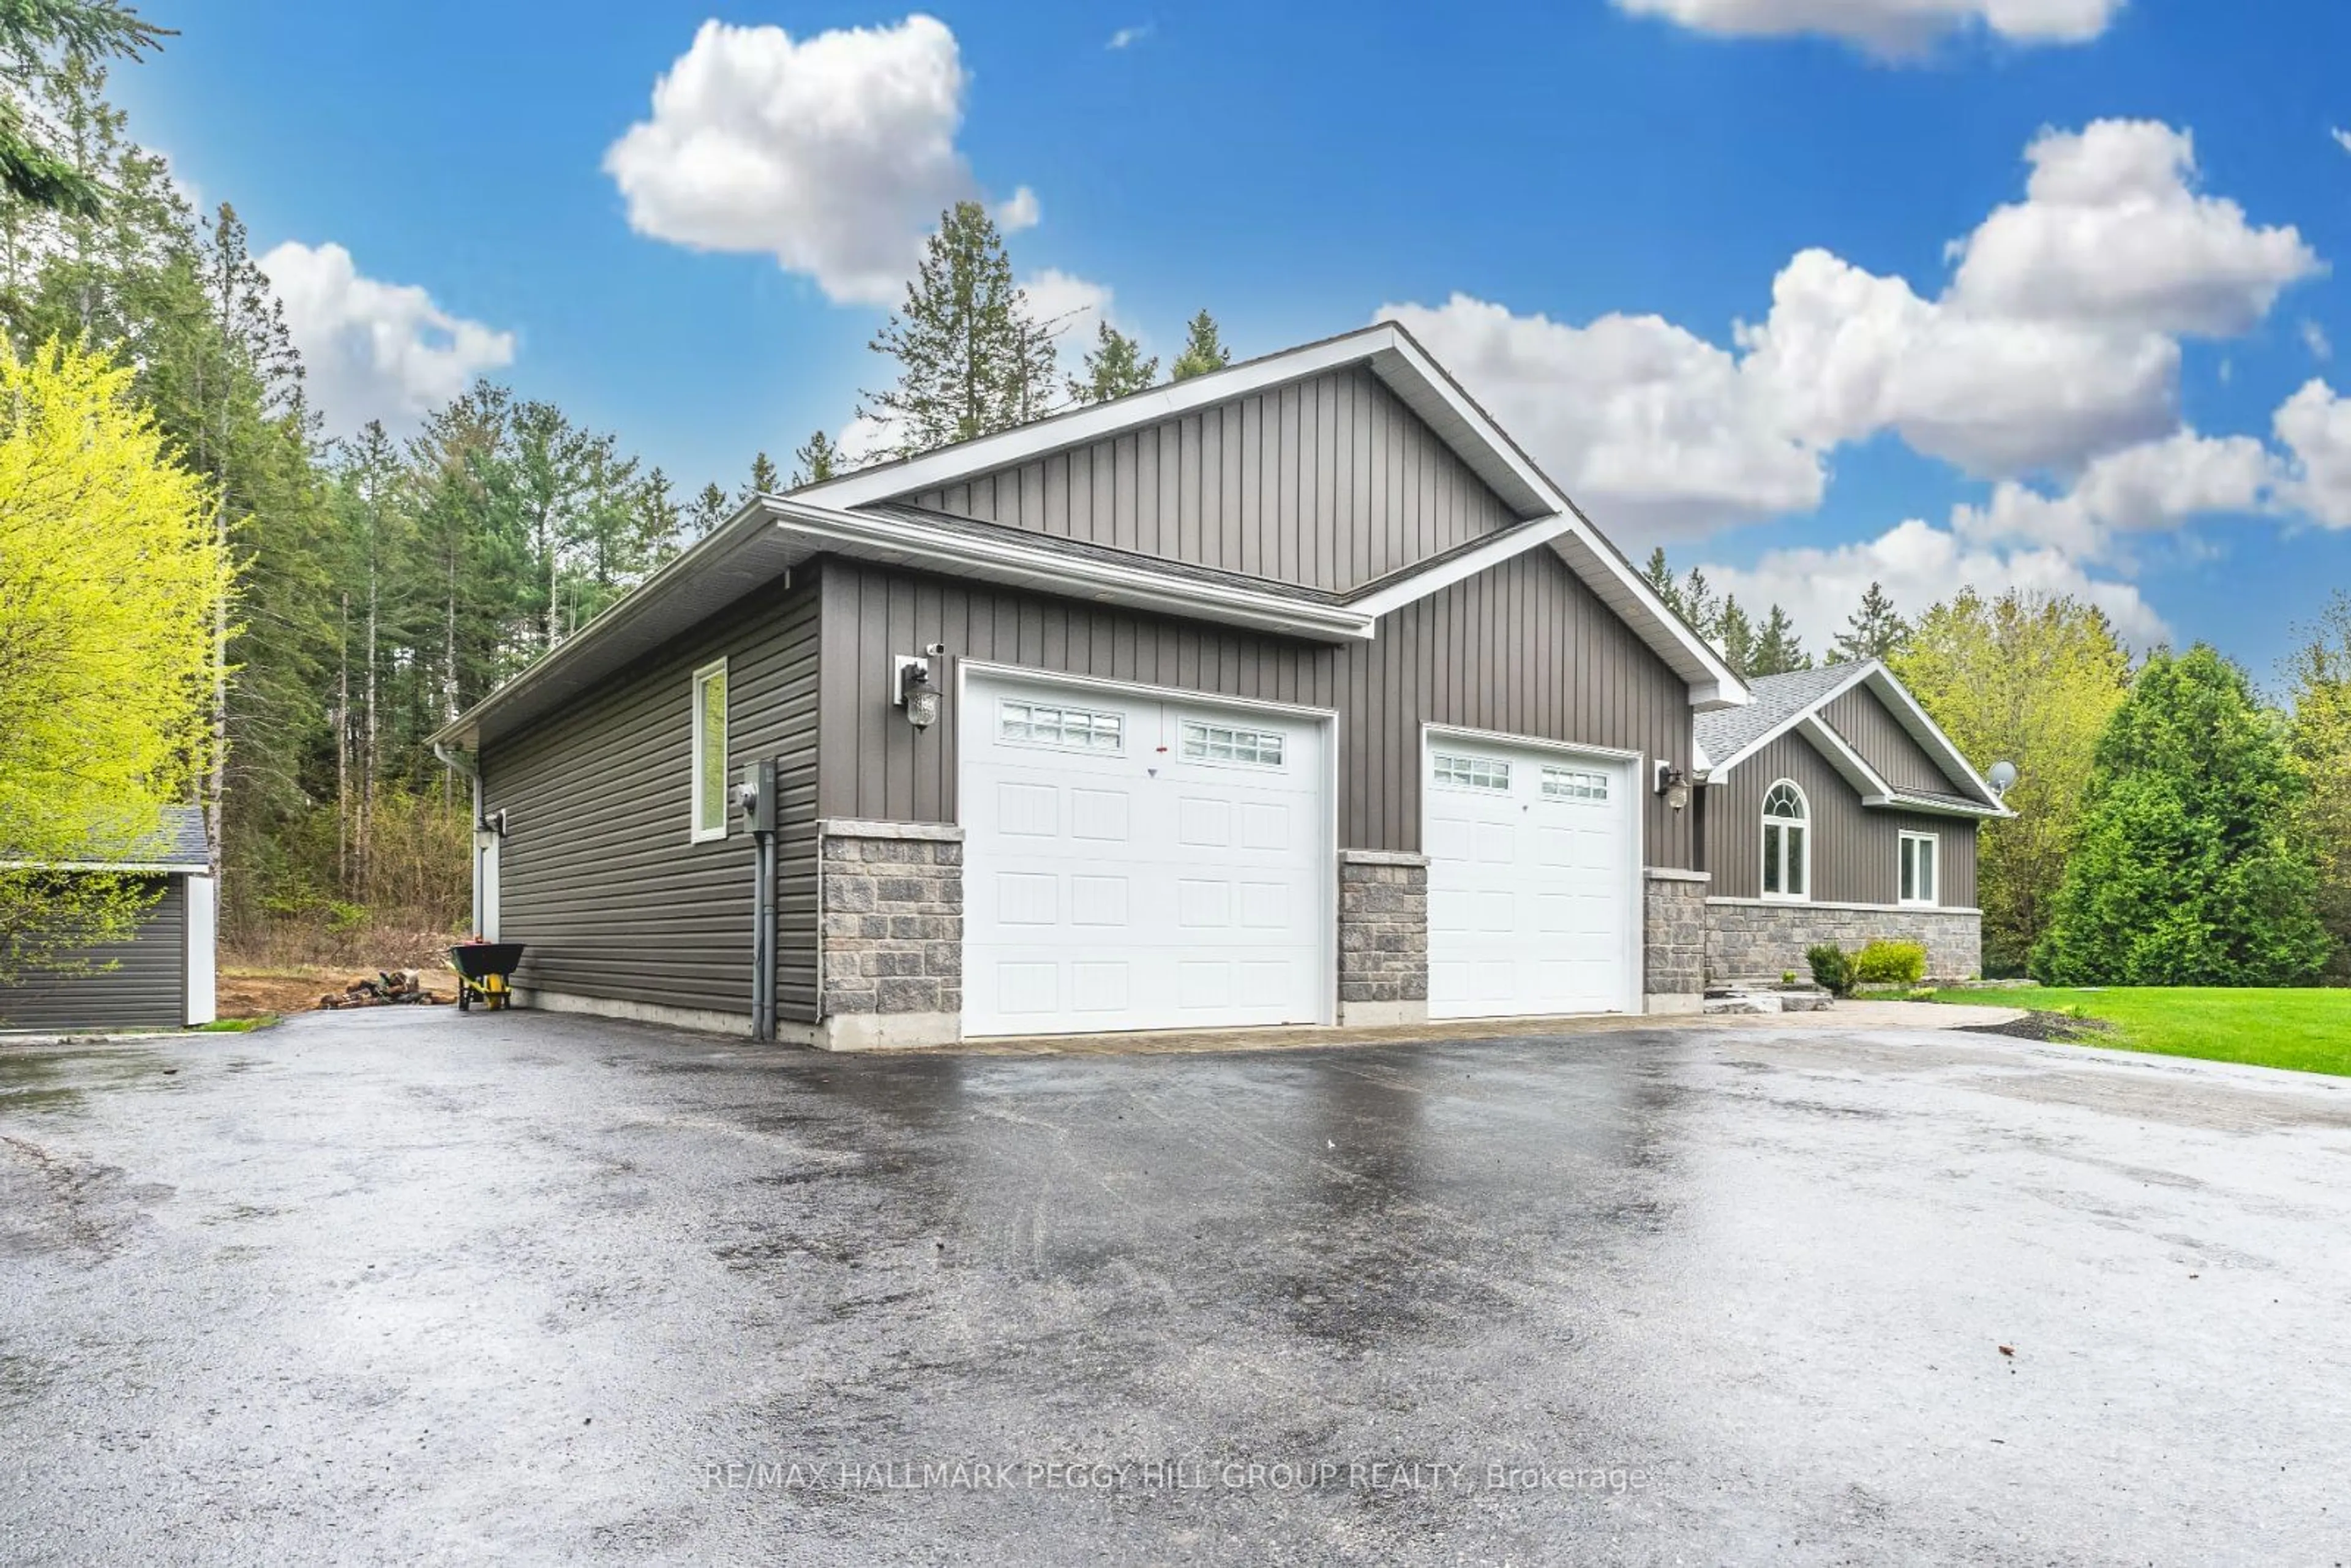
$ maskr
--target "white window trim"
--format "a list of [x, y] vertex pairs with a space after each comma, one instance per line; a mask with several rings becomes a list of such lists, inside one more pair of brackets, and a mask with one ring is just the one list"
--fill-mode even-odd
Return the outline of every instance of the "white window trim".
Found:
[[730, 814], [724, 795], [724, 773], [718, 825], [715, 829], [703, 827], [700, 811], [705, 781], [704, 774], [704, 685], [713, 674], [727, 681], [727, 702], [731, 716], [731, 681], [728, 677], [727, 660], [723, 657], [695, 669], [689, 685], [691, 713], [690, 733], [689, 841], [696, 843], [721, 841], [728, 836]]
[[[1773, 780], [1764, 790], [1764, 800], [1783, 785], [1796, 795], [1805, 812], [1802, 819], [1763, 813], [1759, 819], [1759, 895], [1762, 900], [1778, 903], [1812, 903], [1813, 879], [1811, 870], [1814, 837], [1808, 794], [1793, 779], [1781, 779]], [[1769, 824], [1782, 827], [1782, 892], [1767, 892], [1762, 873], [1769, 852], [1769, 837], [1761, 830]], [[1791, 827], [1802, 829], [1802, 893], [1785, 892], [1787, 862], [1785, 852], [1786, 834], [1784, 830]]]
[[[1907, 908], [1939, 908], [1939, 889], [1941, 864], [1938, 834], [1903, 829], [1897, 835], [1897, 861], [1896, 870], [1896, 883], [1898, 905]], [[1901, 861], [1905, 849], [1913, 841], [1932, 845], [1931, 886], [1927, 889], [1925, 897], [1902, 897], [1900, 892]]]

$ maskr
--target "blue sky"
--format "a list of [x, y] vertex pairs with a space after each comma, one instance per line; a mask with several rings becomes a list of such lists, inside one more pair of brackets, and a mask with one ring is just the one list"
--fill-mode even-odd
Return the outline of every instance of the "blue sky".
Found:
[[1014, 261], [1060, 308], [1101, 309], [1164, 354], [1204, 304], [1248, 355], [1399, 313], [1629, 551], [1660, 540], [1750, 598], [1784, 600], [1818, 641], [1873, 576], [1913, 609], [1968, 580], [2091, 593], [2138, 640], [2210, 638], [2268, 679], [2301, 619], [2351, 576], [2351, 366], [2343, 266], [2351, 263], [2351, 6], [2295, 0], [1573, 0], [1449, 11], [1293, 4], [936, 5], [923, 22], [898, 9], [828, 5], [217, 5], [147, 7], [184, 37], [117, 81], [139, 134], [204, 197], [237, 204], [280, 286], [330, 423], [405, 420], [478, 370], [613, 430], [689, 490], [824, 428], [839, 433], [882, 368], [863, 349], [926, 214], [957, 193], [1012, 204]]

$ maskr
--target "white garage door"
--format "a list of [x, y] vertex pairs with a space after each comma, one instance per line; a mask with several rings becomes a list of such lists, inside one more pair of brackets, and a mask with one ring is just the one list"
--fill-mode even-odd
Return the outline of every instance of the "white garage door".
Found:
[[972, 674], [960, 706], [960, 812], [966, 830], [965, 1030], [968, 1036], [1323, 1022], [1334, 969], [1326, 944], [1333, 876], [1325, 722], [1291, 714], [1217, 706], [1171, 693], [1133, 691]]
[[1425, 845], [1429, 860], [1429, 1005], [1432, 1017], [1462, 1018], [1637, 1010], [1636, 793], [1632, 761], [1430, 733], [1426, 746]]

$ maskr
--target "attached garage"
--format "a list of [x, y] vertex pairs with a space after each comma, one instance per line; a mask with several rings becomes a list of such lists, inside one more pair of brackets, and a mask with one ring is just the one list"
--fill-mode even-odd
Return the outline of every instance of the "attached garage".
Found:
[[1220, 703], [1163, 689], [1057, 680], [966, 666], [958, 743], [965, 848], [965, 1031], [975, 1036], [1326, 1022], [1330, 1019], [1334, 839], [1328, 715], [1273, 706]]
[[1433, 727], [1426, 734], [1424, 765], [1425, 848], [1428, 858], [1428, 1008], [1432, 1018], [1476, 1018], [1641, 1010], [1641, 852], [1635, 758]]

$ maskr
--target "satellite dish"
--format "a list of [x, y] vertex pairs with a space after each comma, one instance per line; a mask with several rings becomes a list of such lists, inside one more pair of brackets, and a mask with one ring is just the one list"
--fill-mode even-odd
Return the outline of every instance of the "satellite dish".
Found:
[[2019, 777], [2019, 770], [2013, 763], [2003, 760], [1993, 765], [1988, 776], [1988, 780], [1995, 791], [2004, 795]]

